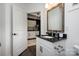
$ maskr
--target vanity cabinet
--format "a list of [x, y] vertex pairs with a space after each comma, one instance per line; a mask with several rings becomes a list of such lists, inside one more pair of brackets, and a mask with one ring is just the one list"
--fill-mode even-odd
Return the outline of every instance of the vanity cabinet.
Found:
[[47, 41], [41, 38], [37, 37], [36, 42], [36, 55], [39, 56], [61, 56], [65, 55], [65, 40], [64, 40], [57, 42], [53, 42], [55, 43]]
[[[54, 51], [51, 47], [50, 49], [51, 45], [46, 45], [49, 43], [47, 42], [46, 44], [46, 41], [44, 42], [45, 41], [40, 38], [37, 38], [36, 41], [36, 55], [39, 56], [49, 56], [54, 55]], [[51, 43], [50, 42], [50, 44], [51, 44]]]

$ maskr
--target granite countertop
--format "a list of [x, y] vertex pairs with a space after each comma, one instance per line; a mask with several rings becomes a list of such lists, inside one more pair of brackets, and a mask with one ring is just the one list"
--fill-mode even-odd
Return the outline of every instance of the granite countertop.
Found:
[[46, 38], [42, 37], [47, 35], [42, 35], [38, 36], [38, 35], [36, 36], [42, 39], [46, 40], [53, 43], [56, 42], [63, 40], [66, 40], [66, 38], [57, 38], [50, 36], [53, 38]]

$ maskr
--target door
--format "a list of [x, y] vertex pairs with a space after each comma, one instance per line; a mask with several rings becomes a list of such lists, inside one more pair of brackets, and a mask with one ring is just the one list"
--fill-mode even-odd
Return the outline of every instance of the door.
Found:
[[27, 28], [26, 15], [25, 11], [19, 7], [15, 5], [13, 5], [13, 10], [12, 8], [13, 12], [13, 55], [16, 56], [22, 53], [27, 47]]

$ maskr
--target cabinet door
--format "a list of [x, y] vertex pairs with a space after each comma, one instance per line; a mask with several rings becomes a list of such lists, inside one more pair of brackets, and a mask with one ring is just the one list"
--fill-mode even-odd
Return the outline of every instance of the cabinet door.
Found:
[[39, 42], [40, 38], [36, 37], [36, 54], [37, 56], [41, 56], [40, 49], [40, 47]]
[[[36, 48], [37, 48], [36, 51], [38, 53], [35, 53], [39, 56], [59, 56], [59, 55], [63, 56], [65, 52], [63, 49], [65, 49], [65, 41], [64, 40], [54, 43], [51, 44], [51, 42], [44, 40], [40, 38], [37, 38], [36, 41], [37, 41]], [[59, 52], [60, 50], [60, 54]], [[55, 47], [56, 47], [56, 48], [55, 49]]]
[[40, 50], [40, 55], [43, 56], [54, 56], [55, 54], [54, 53], [54, 49], [50, 49], [47, 47], [41, 44], [39, 44]]
[[[54, 53], [54, 49], [53, 49], [51, 45], [51, 47], [46, 45], [45, 46], [45, 42], [43, 41], [40, 42], [41, 38], [38, 38], [37, 36], [36, 43], [36, 55], [39, 56], [51, 56], [55, 55]], [[46, 43], [47, 44], [49, 45], [50, 44]], [[43, 42], [44, 42], [44, 43], [43, 44]]]
[[61, 40], [63, 41], [55, 42], [54, 44], [55, 56], [64, 56], [65, 54], [65, 40]]
[[38, 44], [36, 44], [36, 54], [37, 56], [41, 56], [40, 49], [40, 45]]

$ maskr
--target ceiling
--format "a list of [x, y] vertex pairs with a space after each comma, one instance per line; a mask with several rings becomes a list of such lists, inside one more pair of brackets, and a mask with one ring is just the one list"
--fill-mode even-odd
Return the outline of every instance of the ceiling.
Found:
[[43, 4], [46, 4], [44, 3], [15, 3], [16, 5], [24, 9], [29, 8], [32, 6], [35, 7], [35, 6], [39, 6]]

